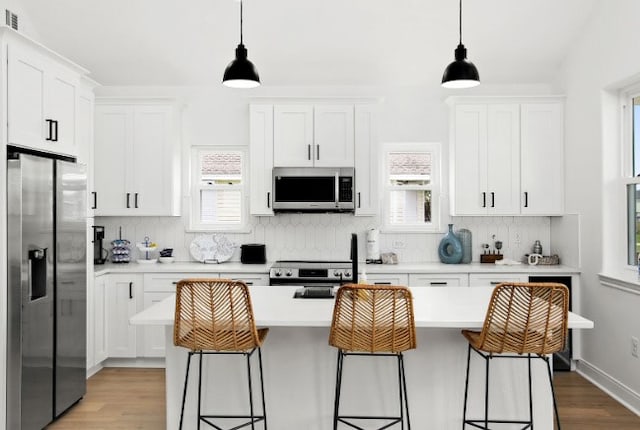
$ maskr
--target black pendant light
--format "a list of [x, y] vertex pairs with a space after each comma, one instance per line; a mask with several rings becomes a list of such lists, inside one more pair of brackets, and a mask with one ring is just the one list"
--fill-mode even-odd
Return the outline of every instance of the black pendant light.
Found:
[[479, 75], [478, 71], [474, 64], [467, 60], [467, 51], [462, 42], [462, 0], [460, 0], [459, 11], [459, 44], [455, 51], [455, 61], [448, 65], [444, 72], [442, 79], [442, 86], [446, 88], [467, 88], [476, 86], [480, 84]]
[[247, 51], [243, 44], [243, 5], [242, 0], [240, 2], [240, 43], [236, 49], [236, 58], [226, 67], [223, 78], [223, 85], [234, 88], [253, 88], [260, 85], [260, 81], [258, 73], [254, 65], [247, 58]]

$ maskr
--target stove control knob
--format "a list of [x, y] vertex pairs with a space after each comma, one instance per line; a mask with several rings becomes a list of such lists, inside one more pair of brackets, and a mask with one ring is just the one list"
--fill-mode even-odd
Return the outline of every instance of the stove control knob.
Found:
[[347, 271], [344, 272], [344, 277], [348, 278], [351, 277], [351, 272], [347, 270]]
[[274, 272], [274, 274], [276, 277], [280, 277], [282, 274], [282, 273], [280, 269], [276, 269]]
[[342, 272], [338, 270], [336, 270], [333, 272], [333, 276], [336, 277], [340, 277], [342, 274]]
[[289, 270], [286, 272], [286, 276], [290, 277], [292, 276], [292, 272], [293, 271]]

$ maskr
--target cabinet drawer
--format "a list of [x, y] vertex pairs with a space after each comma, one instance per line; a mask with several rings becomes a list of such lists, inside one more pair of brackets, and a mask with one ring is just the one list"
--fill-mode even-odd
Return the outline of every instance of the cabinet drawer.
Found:
[[432, 287], [455, 286], [469, 286], [469, 276], [466, 274], [409, 274], [409, 286], [414, 287]]
[[408, 274], [367, 274], [368, 283], [376, 285], [396, 285], [407, 286], [409, 283]]
[[220, 275], [217, 273], [196, 274], [194, 273], [167, 273], [163, 274], [144, 274], [144, 292], [175, 292], [177, 282], [183, 279], [208, 277], [209, 278], [216, 278]]
[[499, 274], [494, 273], [490, 274], [469, 274], [469, 286], [489, 286], [496, 285], [503, 282], [528, 282], [528, 275], [524, 274], [513, 273], [509, 273]]
[[269, 275], [265, 273], [221, 273], [220, 277], [227, 279], [239, 280], [244, 282], [251, 287], [251, 285], [268, 286], [269, 284]]

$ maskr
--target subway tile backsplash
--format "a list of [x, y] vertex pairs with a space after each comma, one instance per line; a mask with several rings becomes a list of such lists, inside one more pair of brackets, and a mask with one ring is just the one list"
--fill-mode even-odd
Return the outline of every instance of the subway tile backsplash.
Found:
[[[280, 214], [273, 217], [253, 217], [250, 233], [223, 233], [231, 240], [239, 245], [246, 243], [265, 243], [268, 260], [349, 260], [350, 233], [357, 233], [359, 240], [359, 259], [366, 259], [366, 230], [379, 227], [380, 223], [377, 217], [356, 217], [350, 214]], [[473, 248], [473, 261], [479, 261], [483, 243], [493, 244], [497, 239], [503, 242], [502, 253], [508, 258], [519, 260], [524, 254], [529, 253], [535, 240], [541, 240], [544, 255], [550, 254], [550, 217], [453, 217], [454, 229], [465, 228], [472, 232]], [[134, 243], [143, 241], [146, 236], [158, 244], [159, 249], [172, 247], [177, 261], [190, 261], [189, 245], [196, 236], [207, 233], [186, 232], [182, 217], [98, 217], [95, 221], [96, 225], [105, 225], [105, 247], [109, 248], [111, 240], [118, 238], [121, 227], [122, 237]], [[380, 232], [380, 252], [396, 252], [399, 263], [438, 262], [437, 248], [446, 228], [440, 233], [410, 233]], [[240, 261], [239, 248], [231, 260]], [[132, 245], [133, 260], [137, 257], [137, 249]]]

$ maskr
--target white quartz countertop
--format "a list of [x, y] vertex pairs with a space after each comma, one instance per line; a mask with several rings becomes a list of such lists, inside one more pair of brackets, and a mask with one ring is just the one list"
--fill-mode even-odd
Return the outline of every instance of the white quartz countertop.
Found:
[[[482, 327], [490, 297], [494, 287], [439, 287], [427, 288], [411, 288], [413, 297], [415, 321], [417, 327], [432, 328], [467, 328], [478, 329]], [[283, 286], [279, 287], [251, 286], [250, 291], [257, 326], [280, 327], [330, 327], [334, 300], [330, 299], [294, 299], [293, 294], [298, 287]], [[135, 325], [172, 325], [174, 321], [175, 303], [175, 294], [133, 316], [129, 321]], [[593, 322], [573, 313], [569, 313], [569, 328], [593, 328]]]
[[[542, 265], [530, 266], [526, 264], [508, 265], [500, 265], [484, 263], [456, 264], [445, 264], [437, 262], [427, 262], [423, 263], [401, 263], [396, 265], [359, 263], [359, 270], [364, 269], [366, 273], [377, 274], [405, 274], [454, 273], [512, 273], [541, 274], [576, 274], [580, 273], [579, 269], [563, 265]], [[133, 262], [126, 264], [116, 264], [108, 263], [104, 265], [94, 265], [94, 272], [96, 276], [111, 273], [255, 273], [268, 274], [273, 261], [263, 264], [245, 264], [238, 262], [228, 262], [217, 264], [205, 264], [197, 262], [176, 262], [168, 264], [159, 263], [151, 264], [141, 264]]]

